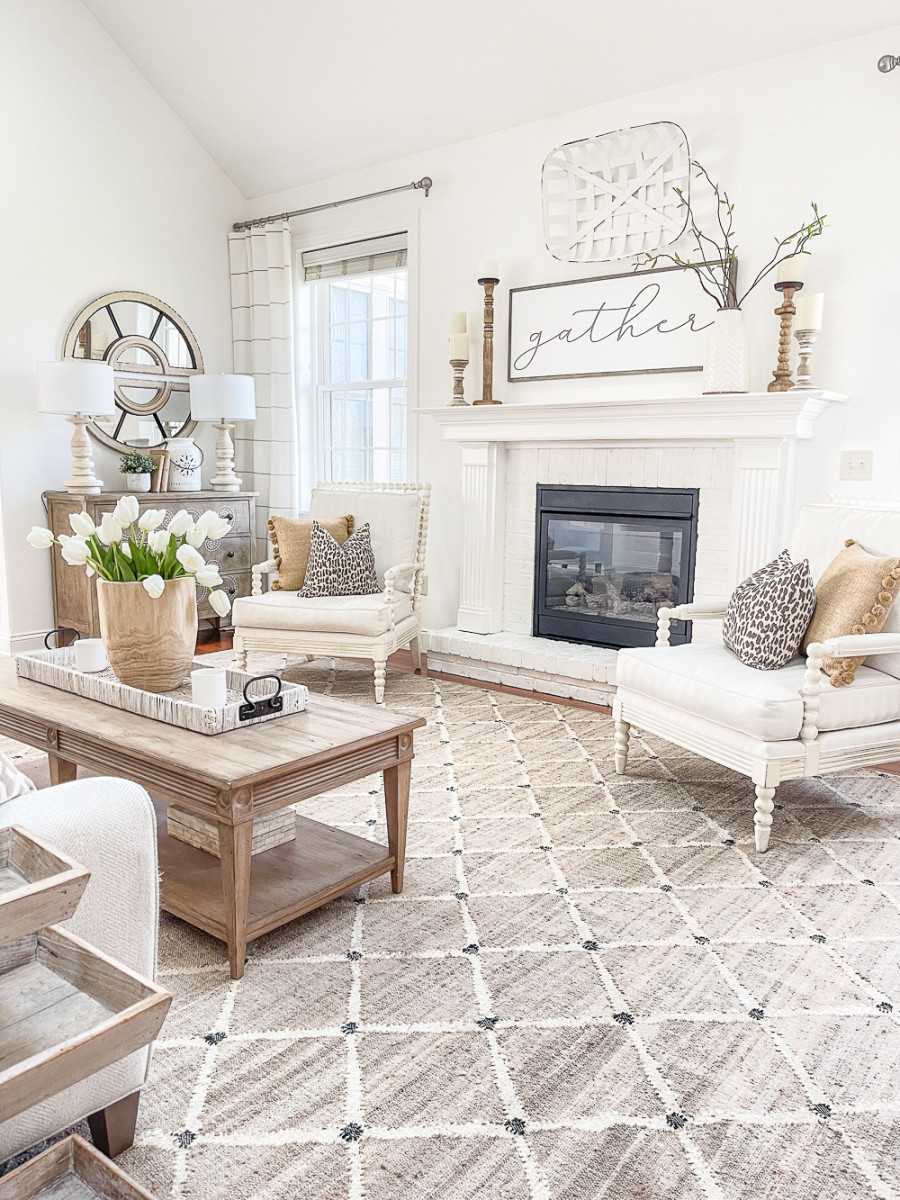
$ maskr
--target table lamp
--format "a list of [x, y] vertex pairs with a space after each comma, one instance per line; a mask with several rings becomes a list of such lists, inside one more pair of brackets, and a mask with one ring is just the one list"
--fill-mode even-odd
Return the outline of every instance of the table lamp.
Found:
[[101, 491], [104, 483], [95, 476], [90, 440], [85, 427], [95, 417], [115, 416], [114, 371], [108, 364], [96, 361], [63, 360], [37, 363], [37, 384], [38, 410], [43, 413], [65, 415], [74, 427], [71, 443], [72, 463], [71, 478], [64, 483], [68, 492], [79, 494], [95, 494]]
[[241, 480], [236, 476], [234, 468], [234, 447], [230, 433], [236, 421], [253, 420], [256, 414], [254, 378], [248, 375], [198, 374], [190, 376], [191, 417], [198, 421], [210, 421], [218, 431], [216, 446], [216, 473], [211, 482], [212, 490], [237, 493], [241, 487]]

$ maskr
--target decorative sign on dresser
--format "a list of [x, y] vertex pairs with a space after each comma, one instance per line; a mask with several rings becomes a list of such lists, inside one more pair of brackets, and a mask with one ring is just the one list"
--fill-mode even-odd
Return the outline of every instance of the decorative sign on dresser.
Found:
[[[144, 493], [137, 497], [141, 512], [147, 509], [163, 509], [167, 512], [166, 524], [177, 511], [185, 509], [196, 519], [205, 510], [212, 509], [231, 522], [231, 532], [218, 541], [207, 540], [198, 548], [207, 562], [219, 564], [224, 589], [233, 601], [237, 597], [250, 595], [256, 492], [231, 493], [226, 496], [216, 491], [198, 491], [190, 493]], [[52, 548], [52, 582], [55, 626], [78, 630], [85, 637], [100, 637], [96, 580], [79, 571], [74, 571], [63, 562], [57, 546]], [[122, 492], [106, 492], [94, 495], [77, 495], [66, 492], [45, 492], [43, 497], [50, 527], [62, 530], [68, 528], [70, 514], [84, 510], [98, 526], [104, 515], [112, 512]], [[198, 585], [198, 617], [218, 620], [207, 599], [207, 589]]]

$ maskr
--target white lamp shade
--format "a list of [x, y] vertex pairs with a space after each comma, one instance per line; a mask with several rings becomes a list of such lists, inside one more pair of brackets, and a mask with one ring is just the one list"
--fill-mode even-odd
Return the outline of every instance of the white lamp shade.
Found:
[[90, 361], [63, 360], [37, 363], [37, 386], [38, 406], [39, 412], [65, 415], [110, 416], [115, 415], [114, 371], [107, 363]]
[[251, 375], [197, 374], [189, 377], [191, 417], [199, 421], [236, 421], [253, 420], [256, 416], [254, 379]]

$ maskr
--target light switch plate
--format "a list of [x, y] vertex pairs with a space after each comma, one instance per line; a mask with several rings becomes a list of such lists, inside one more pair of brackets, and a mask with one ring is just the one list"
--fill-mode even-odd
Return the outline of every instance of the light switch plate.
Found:
[[840, 453], [840, 480], [845, 481], [868, 481], [872, 480], [873, 462], [873, 450], [847, 450]]

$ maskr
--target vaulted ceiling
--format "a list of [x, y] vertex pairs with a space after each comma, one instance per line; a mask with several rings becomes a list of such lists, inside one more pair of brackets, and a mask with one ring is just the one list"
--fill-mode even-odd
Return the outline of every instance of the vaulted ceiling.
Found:
[[[633, 93], [894, 25], [900, 18], [897, 0], [750, 0], [452, 0], [106, 0], [82, 1], [247, 197], [262, 195]], [[900, 46], [886, 44], [882, 52], [900, 52]]]

